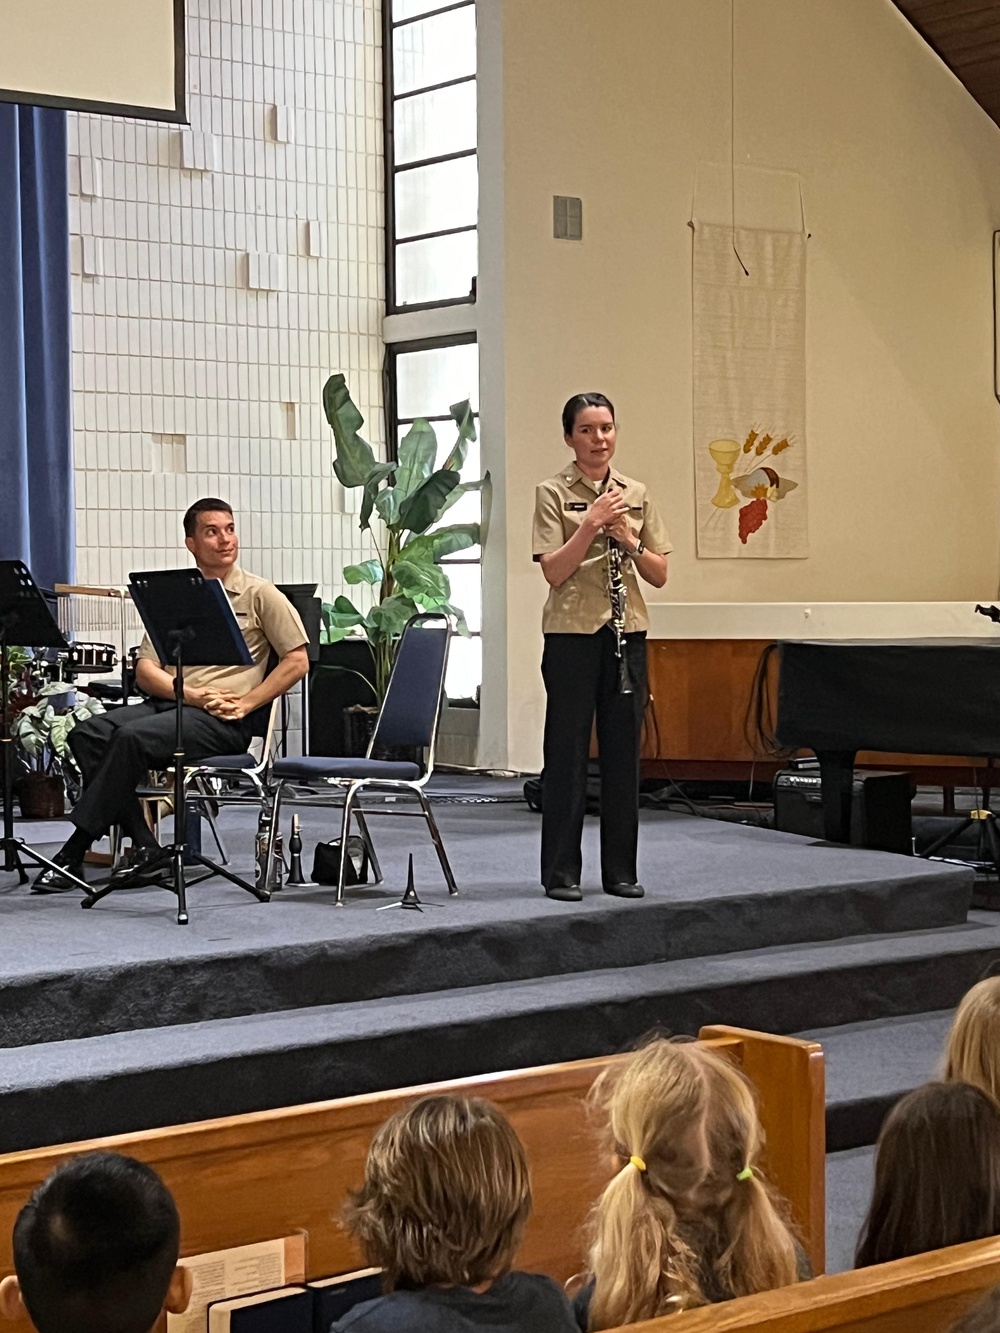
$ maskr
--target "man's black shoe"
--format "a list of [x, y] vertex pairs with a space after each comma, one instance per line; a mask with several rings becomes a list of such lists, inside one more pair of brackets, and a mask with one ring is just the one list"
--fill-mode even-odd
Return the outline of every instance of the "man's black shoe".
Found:
[[[82, 880], [84, 875], [84, 868], [82, 863], [68, 863], [61, 868], [46, 868], [37, 876], [32, 885], [31, 892], [42, 894], [54, 894], [78, 891], [81, 886], [68, 876], [72, 875]], [[62, 864], [57, 862], [57, 867]]]
[[545, 887], [546, 896], [553, 900], [569, 902], [582, 901], [582, 892], [579, 885], [554, 885]]
[[609, 895], [624, 898], [632, 898], [636, 899], [644, 896], [644, 889], [642, 885], [637, 883], [617, 883], [604, 886], [604, 892]]

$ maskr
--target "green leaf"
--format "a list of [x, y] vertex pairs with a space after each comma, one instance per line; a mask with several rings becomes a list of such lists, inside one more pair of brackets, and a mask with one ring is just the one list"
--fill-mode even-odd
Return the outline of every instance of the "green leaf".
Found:
[[448, 506], [447, 499], [459, 484], [458, 472], [446, 469], [440, 469], [432, 474], [400, 507], [399, 522], [402, 528], [416, 534], [424, 533], [438, 519]]
[[450, 585], [446, 575], [440, 566], [430, 562], [419, 562], [401, 558], [393, 564], [392, 575], [402, 593], [425, 605], [436, 604], [450, 596]]
[[465, 614], [462, 610], [449, 601], [441, 604], [435, 609], [443, 612], [453, 617], [455, 621], [455, 628], [457, 633], [463, 637], [467, 638], [471, 637], [471, 632], [468, 625]]
[[386, 526], [390, 529], [396, 527], [399, 520], [401, 501], [397, 486], [383, 488], [377, 495], [375, 501], [375, 507]]
[[442, 466], [445, 469], [460, 471], [466, 459], [469, 442], [477, 438], [474, 418], [469, 400], [451, 405], [449, 411], [458, 428], [458, 437], [455, 444]]
[[392, 638], [401, 634], [406, 623], [419, 609], [411, 597], [397, 594], [390, 597], [372, 609], [371, 618], [374, 626], [380, 636], [386, 638]]
[[326, 416], [334, 434], [336, 455], [333, 466], [336, 476], [345, 487], [363, 486], [377, 463], [371, 447], [358, 433], [364, 419], [350, 397], [344, 374], [337, 373], [329, 378], [323, 389], [323, 403]]
[[[441, 515], [452, 507], [464, 495], [478, 491], [483, 492], [483, 510], [484, 518], [488, 519], [488, 510], [492, 492], [492, 483], [488, 471], [483, 478], [474, 482], [462, 483], [453, 489], [446, 499], [440, 510]], [[485, 528], [483, 528], [481, 540], [485, 541]]]
[[380, 583], [383, 577], [383, 570], [381, 562], [377, 559], [370, 559], [360, 564], [346, 566], [343, 571], [346, 582], [352, 585], [363, 583], [374, 585]]
[[399, 502], [408, 498], [432, 473], [437, 451], [437, 440], [433, 429], [426, 419], [418, 418], [399, 445], [398, 452], [399, 459], [394, 490], [399, 492]]
[[447, 556], [472, 547], [480, 543], [480, 524], [471, 523], [440, 528], [425, 534], [411, 537], [402, 549], [401, 554], [412, 560], [422, 560], [429, 559], [436, 563]]
[[382, 482], [388, 479], [395, 471], [396, 463], [378, 463], [366, 479], [364, 485], [364, 496], [361, 504], [359, 527], [363, 530], [369, 527], [371, 514]]
[[322, 609], [323, 623], [328, 635], [327, 642], [334, 642], [344, 637], [354, 628], [363, 623], [364, 617], [345, 596], [338, 596], [333, 604], [324, 603]]

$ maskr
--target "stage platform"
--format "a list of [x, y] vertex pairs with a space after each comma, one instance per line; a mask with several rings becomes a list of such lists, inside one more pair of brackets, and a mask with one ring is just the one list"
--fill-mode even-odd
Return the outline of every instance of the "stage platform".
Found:
[[[643, 811], [640, 870], [648, 894], [640, 902], [610, 899], [597, 886], [597, 821], [587, 820], [583, 903], [548, 902], [537, 883], [539, 819], [520, 802], [493, 804], [438, 803], [436, 811], [462, 894], [450, 900], [423, 825], [417, 820], [372, 820], [387, 883], [351, 891], [346, 907], [335, 908], [332, 888], [287, 888], [264, 905], [219, 878], [190, 889], [191, 925], [176, 926], [173, 895], [152, 888], [122, 892], [83, 912], [76, 895], [36, 897], [0, 875], [4, 943], [0, 964], [0, 1151], [447, 1078], [599, 1054], [632, 1044], [652, 1028], [688, 1033], [712, 1021], [791, 1032], [951, 1006], [1000, 948], [1000, 928], [967, 918], [973, 872], [692, 816]], [[223, 811], [222, 826], [237, 870], [249, 871], [254, 822], [249, 812]], [[411, 847], [424, 912], [374, 910], [400, 897]], [[307, 873], [315, 841], [335, 834], [331, 815], [302, 807]], [[469, 793], [473, 786], [441, 777], [437, 788]]]

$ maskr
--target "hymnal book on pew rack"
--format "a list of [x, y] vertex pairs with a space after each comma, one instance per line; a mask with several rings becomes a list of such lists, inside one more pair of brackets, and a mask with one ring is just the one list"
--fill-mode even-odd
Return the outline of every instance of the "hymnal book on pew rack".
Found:
[[313, 1333], [314, 1293], [304, 1287], [288, 1287], [279, 1290], [262, 1292], [214, 1303], [208, 1307], [208, 1333]]
[[382, 1269], [369, 1268], [333, 1277], [311, 1281], [307, 1285], [314, 1298], [312, 1333], [327, 1333], [332, 1323], [341, 1318], [354, 1306], [377, 1298], [383, 1294], [382, 1279]]
[[185, 1314], [167, 1316], [167, 1333], [208, 1333], [208, 1305], [306, 1282], [306, 1234], [301, 1232], [294, 1235], [229, 1249], [181, 1258], [180, 1263], [191, 1270], [193, 1281], [192, 1299]]

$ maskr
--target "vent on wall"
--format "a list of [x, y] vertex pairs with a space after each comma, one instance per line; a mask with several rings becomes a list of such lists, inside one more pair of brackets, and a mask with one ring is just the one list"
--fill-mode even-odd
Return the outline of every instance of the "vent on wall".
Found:
[[553, 209], [554, 225], [553, 234], [555, 239], [582, 240], [582, 199], [575, 197], [553, 196]]
[[187, 436], [174, 434], [153, 434], [151, 438], [150, 471], [155, 474], [183, 474], [187, 472]]

